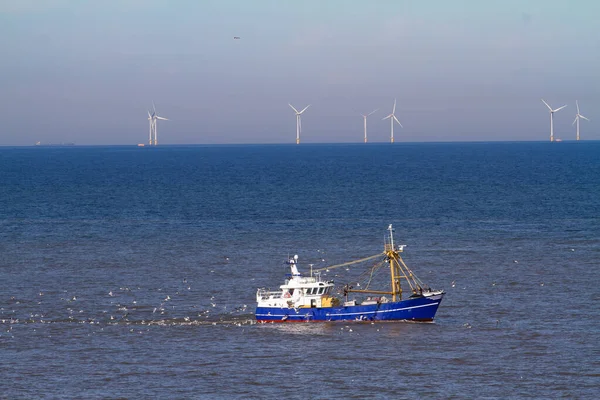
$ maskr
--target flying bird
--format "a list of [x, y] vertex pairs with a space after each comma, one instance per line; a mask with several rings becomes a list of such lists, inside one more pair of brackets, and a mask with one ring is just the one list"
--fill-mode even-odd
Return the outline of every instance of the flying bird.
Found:
[[241, 38], [238, 36], [234, 36], [233, 39], [238, 40]]

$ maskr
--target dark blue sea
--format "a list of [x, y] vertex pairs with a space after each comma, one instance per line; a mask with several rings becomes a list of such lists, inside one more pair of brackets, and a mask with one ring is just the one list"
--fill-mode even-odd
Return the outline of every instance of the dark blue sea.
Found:
[[[597, 399], [600, 390], [600, 142], [499, 143], [174, 146], [146, 147], [0, 147], [0, 398], [13, 399], [430, 399]], [[405, 244], [404, 260], [425, 283], [447, 292], [434, 323], [359, 323], [255, 324], [253, 315], [257, 287], [278, 288], [288, 270], [283, 261], [298, 253], [301, 269], [322, 267], [382, 252], [387, 225], [394, 224], [397, 242]], [[346, 277], [330, 276], [341, 283]]]

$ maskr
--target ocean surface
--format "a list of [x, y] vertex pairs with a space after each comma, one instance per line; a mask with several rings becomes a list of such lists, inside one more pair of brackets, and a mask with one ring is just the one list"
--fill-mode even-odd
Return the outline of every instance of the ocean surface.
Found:
[[[422, 399], [597, 399], [600, 391], [600, 142], [520, 143], [375, 144], [117, 147], [0, 147], [0, 399], [99, 399], [116, 398], [179, 399]], [[284, 261], [298, 253], [301, 271], [373, 255], [382, 250], [387, 224], [394, 224], [397, 243], [406, 244], [404, 260], [425, 283], [447, 292], [434, 323], [357, 323], [255, 324], [253, 315], [257, 287], [279, 287], [288, 271]], [[340, 284], [357, 272], [355, 266], [330, 277]]]

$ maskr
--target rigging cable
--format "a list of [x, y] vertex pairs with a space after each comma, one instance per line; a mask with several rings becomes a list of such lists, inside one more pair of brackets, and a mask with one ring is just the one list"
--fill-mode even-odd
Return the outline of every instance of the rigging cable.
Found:
[[379, 253], [375, 255], [374, 255], [361, 259], [344, 263], [331, 266], [318, 269], [317, 269], [312, 272], [317, 272], [324, 271], [328, 269], [332, 269], [345, 266], [354, 264], [370, 260], [371, 259], [384, 255], [384, 253]]

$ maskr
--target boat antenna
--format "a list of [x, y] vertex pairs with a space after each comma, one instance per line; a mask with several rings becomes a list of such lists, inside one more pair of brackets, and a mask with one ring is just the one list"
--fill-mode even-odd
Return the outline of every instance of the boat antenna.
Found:
[[390, 239], [390, 244], [392, 249], [395, 249], [394, 245], [393, 236], [394, 228], [393, 230], [392, 224], [389, 224], [388, 228]]

